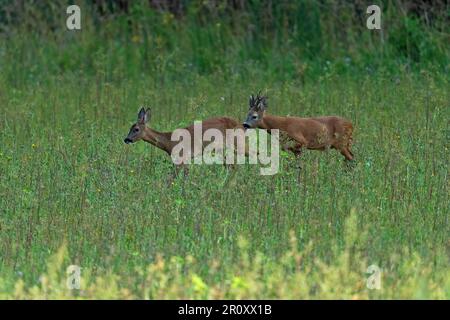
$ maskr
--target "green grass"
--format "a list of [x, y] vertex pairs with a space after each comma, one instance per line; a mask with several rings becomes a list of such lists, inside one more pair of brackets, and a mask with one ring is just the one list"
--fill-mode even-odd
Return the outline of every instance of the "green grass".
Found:
[[[109, 23], [100, 36], [90, 29], [76, 34], [34, 35], [18, 29], [0, 51], [0, 140], [0, 298], [223, 298], [450, 298], [449, 249], [449, 178], [448, 174], [450, 101], [448, 67], [437, 60], [399, 62], [390, 53], [377, 63], [362, 42], [361, 52], [346, 60], [339, 53], [327, 63], [327, 53], [311, 59], [288, 56], [280, 61], [276, 46], [268, 53], [264, 48], [238, 51], [245, 38], [237, 38], [230, 48], [222, 49], [223, 59], [213, 58], [214, 46], [208, 47], [210, 38], [199, 30], [190, 38], [157, 24], [164, 43], [160, 49], [156, 37], [150, 36], [154, 50], [146, 51], [144, 45], [132, 41], [125, 47], [127, 33], [116, 34]], [[152, 107], [151, 127], [160, 130], [172, 130], [209, 117], [226, 115], [242, 120], [246, 117], [248, 95], [261, 89], [269, 95], [269, 113], [300, 116], [341, 115], [351, 120], [355, 127], [353, 148], [358, 164], [348, 171], [339, 152], [305, 151], [300, 172], [289, 155], [283, 155], [278, 175], [260, 177], [258, 166], [244, 165], [231, 172], [221, 166], [192, 166], [189, 175], [168, 183], [173, 170], [169, 156], [147, 143], [126, 145], [122, 142], [142, 105]], [[65, 268], [72, 263], [81, 266], [84, 285], [82, 292], [65, 289]], [[382, 291], [366, 289], [367, 267], [374, 263], [383, 269]], [[448, 52], [438, 31], [427, 39], [438, 42], [447, 58]], [[295, 60], [302, 61], [300, 71], [292, 69]], [[265, 57], [252, 56], [257, 51]], [[225, 30], [224, 38], [233, 32]]]
[[[438, 271], [448, 268], [448, 137], [449, 101], [448, 80], [402, 75], [396, 83], [387, 78], [331, 79], [300, 89], [291, 83], [270, 85], [270, 112], [277, 114], [295, 114], [304, 116], [338, 114], [351, 119], [356, 126], [354, 151], [357, 157], [357, 166], [349, 172], [337, 152], [304, 152], [302, 172], [294, 168], [293, 160], [283, 156], [279, 175], [261, 177], [257, 166], [239, 166], [234, 174], [219, 166], [194, 166], [187, 177], [167, 184], [172, 171], [170, 159], [161, 151], [143, 142], [128, 146], [122, 142], [142, 103], [153, 107], [152, 127], [167, 130], [210, 116], [227, 115], [243, 119], [246, 112], [246, 97], [251, 88], [239, 83], [229, 84], [214, 76], [199, 79], [189, 87], [175, 84], [152, 89], [151, 79], [120, 85], [98, 83], [94, 86], [82, 85], [74, 78], [4, 92], [2, 96], [1, 151], [1, 269], [11, 283], [20, 271], [26, 283], [36, 283], [38, 276], [46, 270], [46, 261], [63, 243], [67, 244], [69, 262], [101, 274], [106, 270], [131, 277], [135, 269], [154, 261], [158, 253], [167, 257], [193, 255], [199, 262], [217, 260], [224, 269], [239, 259], [237, 237], [247, 238], [252, 251], [262, 252], [268, 261], [276, 261], [288, 245], [289, 231], [294, 231], [301, 249], [311, 242], [312, 248], [305, 261], [319, 259], [332, 264], [335, 258], [330, 249], [333, 245], [344, 248], [344, 222], [352, 209], [356, 212], [358, 230], [367, 231], [367, 238], [358, 244], [366, 261], [388, 268], [399, 278], [403, 276], [391, 263], [392, 255], [400, 255], [400, 261], [408, 261], [411, 257], [401, 253], [406, 249], [416, 253]], [[195, 271], [208, 278], [208, 264], [197, 263]], [[218, 272], [211, 281], [224, 281], [222, 274]], [[261, 83], [253, 86], [265, 88], [267, 84]]]

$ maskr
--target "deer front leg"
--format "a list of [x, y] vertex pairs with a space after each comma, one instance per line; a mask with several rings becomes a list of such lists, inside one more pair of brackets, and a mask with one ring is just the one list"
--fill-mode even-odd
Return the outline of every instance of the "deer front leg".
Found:
[[300, 169], [301, 169], [300, 156], [301, 158], [303, 146], [306, 146], [307, 142], [305, 138], [301, 135], [296, 135], [298, 136], [292, 136], [290, 137], [290, 141], [287, 145], [287, 150], [293, 153], [295, 156], [298, 163], [296, 167]]
[[301, 165], [300, 158], [302, 154], [302, 147], [304, 147], [300, 144], [298, 143], [296, 144], [290, 148], [290, 151], [293, 152], [296, 158], [297, 162], [297, 166], [295, 166], [299, 169], [302, 169]]
[[180, 174], [180, 172], [183, 172], [186, 177], [189, 173], [189, 170], [187, 166], [183, 164], [177, 164], [179, 165], [174, 165], [174, 169], [173, 173], [169, 176], [168, 183], [170, 185], [172, 185], [174, 181]]
[[294, 140], [292, 140], [282, 145], [282, 150], [283, 150], [287, 152], [292, 152], [295, 156], [296, 160], [298, 163], [296, 167], [300, 169], [301, 169], [300, 158], [302, 154], [302, 145]]

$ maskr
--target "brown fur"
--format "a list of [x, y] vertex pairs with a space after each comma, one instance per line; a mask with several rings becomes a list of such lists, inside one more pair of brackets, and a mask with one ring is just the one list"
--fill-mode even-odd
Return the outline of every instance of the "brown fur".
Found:
[[[148, 110], [141, 109], [138, 116], [138, 121], [131, 127], [128, 135], [124, 142], [129, 143], [133, 143], [142, 140], [147, 142], [166, 152], [167, 154], [171, 155], [172, 149], [180, 142], [176, 141], [171, 141], [172, 132], [160, 132], [146, 126], [146, 122], [150, 119], [150, 111]], [[191, 147], [193, 148], [195, 138], [202, 139], [204, 131], [212, 128], [220, 130], [225, 138], [225, 130], [228, 129], [243, 128], [241, 124], [236, 120], [228, 117], [216, 117], [218, 118], [213, 118], [202, 121], [202, 137], [194, 137], [194, 125], [184, 128], [188, 130], [192, 139], [191, 142]], [[203, 149], [209, 142], [203, 142]], [[138, 132], [134, 132], [137, 128]], [[191, 150], [193, 155], [194, 150]]]
[[[155, 130], [145, 126], [144, 133], [142, 139], [147, 142], [152, 144], [168, 153], [170, 155], [174, 146], [180, 142], [175, 141], [171, 141], [172, 132], [159, 132]], [[225, 131], [227, 129], [242, 128], [242, 126], [237, 120], [227, 117], [219, 117], [217, 118], [212, 118], [202, 121], [202, 136], [205, 131], [212, 128], [217, 129], [222, 132], [224, 138], [226, 134]], [[192, 148], [194, 144], [194, 125], [184, 128], [189, 131], [192, 138], [191, 144]], [[202, 142], [204, 147], [211, 142]]]
[[290, 151], [299, 156], [303, 148], [315, 150], [325, 150], [329, 148], [337, 149], [349, 161], [354, 159], [351, 149], [353, 128], [352, 123], [347, 119], [337, 116], [328, 116], [308, 118], [274, 116], [266, 113], [267, 104], [266, 97], [257, 95], [257, 97], [251, 96], [250, 101], [250, 107], [246, 122], [244, 124], [247, 128], [256, 127], [270, 131], [272, 129], [278, 129], [283, 137], [288, 136], [288, 142], [283, 144], [283, 149]]
[[350, 149], [352, 141], [352, 135], [353, 127], [350, 121], [343, 118], [335, 116], [329, 116], [309, 118], [291, 117], [281, 117], [264, 114], [261, 123], [259, 127], [263, 129], [278, 129], [285, 132], [296, 143], [284, 149], [290, 150], [295, 153], [300, 153], [302, 148], [317, 150], [325, 150], [328, 148], [333, 148], [339, 150], [346, 160], [353, 160], [353, 155]]

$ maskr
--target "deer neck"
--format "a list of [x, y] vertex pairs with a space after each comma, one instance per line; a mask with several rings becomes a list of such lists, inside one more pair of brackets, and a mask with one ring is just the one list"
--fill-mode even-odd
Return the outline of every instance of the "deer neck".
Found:
[[277, 129], [284, 130], [286, 122], [286, 117], [274, 116], [275, 115], [264, 114], [260, 127], [262, 129]]
[[145, 133], [143, 137], [143, 140], [163, 150], [169, 154], [171, 153], [173, 146], [171, 139], [171, 133], [165, 132], [159, 132], [148, 127], [145, 129]]

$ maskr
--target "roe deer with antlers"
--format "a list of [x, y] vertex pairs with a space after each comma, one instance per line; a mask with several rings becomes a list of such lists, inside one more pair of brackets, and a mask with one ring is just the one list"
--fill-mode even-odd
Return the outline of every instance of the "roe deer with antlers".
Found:
[[349, 120], [338, 116], [328, 116], [308, 118], [274, 116], [266, 113], [267, 105], [267, 97], [257, 94], [257, 96], [250, 95], [248, 116], [243, 125], [245, 129], [252, 128], [266, 129], [270, 133], [271, 129], [280, 129], [280, 136], [286, 135], [290, 143], [283, 143], [282, 148], [286, 151], [292, 151], [296, 156], [300, 156], [303, 148], [315, 150], [325, 150], [329, 148], [337, 149], [344, 156], [347, 161], [353, 160], [354, 156], [351, 151], [353, 126]]
[[[172, 151], [179, 142], [177, 141], [172, 141], [171, 137], [173, 132], [159, 132], [150, 128], [146, 125], [150, 118], [150, 109], [141, 108], [138, 114], [137, 122], [131, 126], [128, 136], [123, 140], [127, 144], [133, 143], [142, 140], [147, 142], [163, 150], [170, 156], [172, 155]], [[243, 129], [243, 127], [237, 120], [227, 117], [216, 117], [218, 118], [213, 118], [202, 121], [202, 129], [201, 136], [197, 138], [194, 132], [194, 125], [184, 128], [189, 132], [191, 139], [191, 144], [192, 148], [191, 153], [192, 157], [196, 156], [194, 148], [195, 143], [194, 139], [199, 139], [201, 140], [204, 132], [209, 129], [218, 129], [223, 135], [225, 137], [227, 129], [234, 129], [238, 128]], [[209, 143], [201, 141], [201, 148], [203, 148]], [[178, 164], [176, 172], [178, 172], [179, 166]]]

